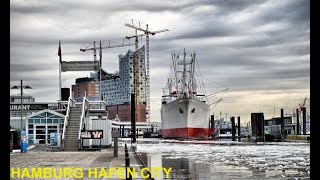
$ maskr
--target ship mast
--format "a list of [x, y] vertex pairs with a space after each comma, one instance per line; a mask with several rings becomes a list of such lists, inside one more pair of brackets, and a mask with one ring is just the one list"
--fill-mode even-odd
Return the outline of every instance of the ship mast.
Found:
[[173, 55], [172, 53], [172, 58], [173, 70], [175, 78], [174, 77], [175, 81], [175, 85], [176, 95], [179, 96], [178, 83], [177, 72], [176, 59], [175, 61], [176, 57], [175, 52]]
[[186, 60], [186, 53], [184, 48], [183, 66], [183, 79], [182, 84], [183, 82], [183, 92], [187, 97], [186, 82], [186, 63], [185, 58]]
[[196, 86], [195, 88], [196, 83], [194, 78], [195, 66], [195, 58], [196, 56], [194, 51], [194, 54], [191, 54], [192, 59], [191, 60], [191, 76], [190, 80], [191, 78], [191, 82], [190, 85], [191, 83], [191, 88], [190, 88], [192, 91], [192, 96], [195, 96], [194, 92], [196, 92]]

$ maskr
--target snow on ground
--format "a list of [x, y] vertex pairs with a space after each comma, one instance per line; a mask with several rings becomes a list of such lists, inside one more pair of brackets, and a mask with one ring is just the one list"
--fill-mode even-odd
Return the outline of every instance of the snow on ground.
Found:
[[[11, 152], [14, 153], [21, 153], [21, 149], [15, 149]], [[35, 145], [31, 145], [27, 147], [27, 151], [28, 150], [35, 148]]]

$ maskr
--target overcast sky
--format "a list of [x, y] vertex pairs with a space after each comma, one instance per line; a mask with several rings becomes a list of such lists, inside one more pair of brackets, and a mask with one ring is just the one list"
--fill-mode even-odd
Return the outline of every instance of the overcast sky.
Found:
[[[309, 112], [310, 82], [310, 6], [309, 0], [201, 0], [186, 0], [182, 1], [170, 0], [153, 1], [147, 0], [136, 1], [116, 0], [75, 0], [11, 0], [10, 5], [10, 86], [19, 85], [21, 79], [34, 89], [23, 91], [34, 96], [38, 102], [56, 101], [59, 97], [58, 90], [58, 43], [61, 39], [62, 61], [70, 61], [93, 60], [93, 51], [82, 52], [78, 49], [86, 47], [94, 41], [105, 40], [112, 40], [116, 43], [123, 37], [133, 35], [134, 30], [124, 25], [134, 19], [134, 23], [141, 22], [141, 26], [149, 25], [149, 29], [155, 31], [169, 28], [169, 31], [150, 36], [151, 109], [151, 121], [160, 121], [160, 109], [162, 90], [165, 86], [168, 73], [171, 52], [186, 49], [197, 53], [199, 63], [207, 93], [215, 92], [227, 88], [231, 88], [223, 96], [223, 100], [214, 107], [211, 113], [220, 116], [220, 111], [223, 117], [240, 116], [242, 121], [248, 121], [252, 112], [264, 112], [266, 118], [272, 118], [275, 108], [275, 115], [280, 117], [280, 109], [283, 108], [285, 113], [290, 113], [307, 97], [306, 107]], [[118, 71], [118, 55], [127, 53], [128, 49], [134, 50], [134, 46], [117, 48], [103, 50], [103, 68], [110, 72]], [[64, 72], [62, 76], [62, 86], [70, 88], [77, 78], [89, 76], [90, 72]], [[139, 46], [145, 44], [145, 39], [141, 38]], [[20, 90], [11, 90], [11, 94], [17, 94]]]

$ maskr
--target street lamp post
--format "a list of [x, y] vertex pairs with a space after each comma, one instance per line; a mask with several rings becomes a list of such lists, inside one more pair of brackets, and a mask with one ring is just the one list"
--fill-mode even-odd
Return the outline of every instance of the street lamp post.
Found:
[[20, 87], [21, 91], [20, 98], [21, 102], [21, 106], [20, 110], [21, 114], [21, 118], [20, 131], [22, 131], [23, 127], [23, 88], [28, 89], [33, 89], [29, 86], [23, 86], [23, 82], [21, 79], [21, 83], [20, 86], [14, 86], [10, 89], [19, 89]]

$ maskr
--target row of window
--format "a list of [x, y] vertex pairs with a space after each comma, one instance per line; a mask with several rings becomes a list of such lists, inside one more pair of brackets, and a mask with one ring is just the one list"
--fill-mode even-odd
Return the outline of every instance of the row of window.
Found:
[[[21, 117], [21, 111], [10, 111], [10, 117]], [[31, 114], [33, 113], [30, 111], [23, 111], [22, 116], [24, 117]]]
[[28, 123], [41, 124], [39, 123], [43, 124], [56, 123], [56, 124], [60, 123], [62, 124], [64, 123], [64, 119], [51, 119], [47, 118], [49, 119], [28, 119]]
[[[21, 102], [21, 98], [15, 99], [17, 98], [11, 98], [11, 102], [21, 103], [19, 102]], [[34, 102], [35, 101], [34, 98], [30, 98], [32, 99], [22, 99], [22, 102]]]

